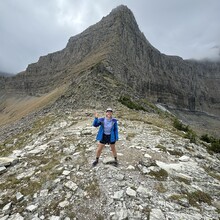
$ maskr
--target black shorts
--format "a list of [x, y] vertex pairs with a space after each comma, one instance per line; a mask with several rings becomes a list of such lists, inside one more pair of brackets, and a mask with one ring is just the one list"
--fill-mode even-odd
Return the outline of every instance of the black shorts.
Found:
[[115, 144], [115, 142], [110, 142], [110, 135], [103, 134], [102, 140], [99, 142], [102, 144]]

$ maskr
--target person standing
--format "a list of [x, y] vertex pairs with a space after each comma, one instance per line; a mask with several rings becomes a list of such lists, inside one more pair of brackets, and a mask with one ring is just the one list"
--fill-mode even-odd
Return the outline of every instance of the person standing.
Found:
[[96, 112], [95, 114], [95, 118], [93, 122], [93, 126], [95, 127], [99, 127], [99, 130], [97, 135], [96, 140], [99, 141], [98, 146], [96, 152], [96, 160], [92, 163], [93, 167], [97, 165], [99, 161], [99, 158], [101, 154], [103, 149], [106, 144], [110, 144], [110, 145], [114, 159], [114, 165], [117, 166], [118, 166], [117, 154], [115, 144], [117, 140], [118, 142], [118, 126], [117, 119], [116, 119], [112, 117], [113, 113], [113, 112], [112, 108], [107, 108], [106, 111], [106, 116], [103, 118], [98, 118], [98, 114]]

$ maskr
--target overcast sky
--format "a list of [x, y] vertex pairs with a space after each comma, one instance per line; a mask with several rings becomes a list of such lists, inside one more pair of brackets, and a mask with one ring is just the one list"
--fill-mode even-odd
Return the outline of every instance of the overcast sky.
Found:
[[168, 55], [176, 55], [186, 59], [194, 58], [199, 59], [207, 58], [220, 59], [220, 0], [0, 0], [0, 71], [16, 73], [25, 70], [28, 64], [38, 61], [39, 57], [63, 49], [66, 45], [69, 38], [81, 32], [91, 25], [97, 23], [104, 16], [110, 13], [111, 10], [121, 4], [127, 5], [133, 12], [140, 29], [145, 35], [149, 42], [161, 52]]

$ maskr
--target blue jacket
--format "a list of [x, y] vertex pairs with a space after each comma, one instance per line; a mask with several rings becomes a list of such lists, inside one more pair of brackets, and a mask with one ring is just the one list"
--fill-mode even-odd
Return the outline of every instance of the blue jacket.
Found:
[[[100, 126], [96, 139], [97, 140], [99, 141], [103, 139], [102, 138], [104, 133], [104, 118], [95, 118], [93, 122], [93, 126], [95, 127], [99, 127]], [[114, 117], [112, 120], [113, 124], [112, 129], [111, 127], [110, 141], [113, 142], [118, 141], [118, 128], [117, 121]]]

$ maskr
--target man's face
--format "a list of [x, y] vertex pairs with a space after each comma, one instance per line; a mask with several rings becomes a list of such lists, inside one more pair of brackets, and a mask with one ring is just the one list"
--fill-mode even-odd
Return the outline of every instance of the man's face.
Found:
[[111, 111], [106, 111], [106, 117], [110, 118], [111, 117], [112, 117], [113, 112]]

